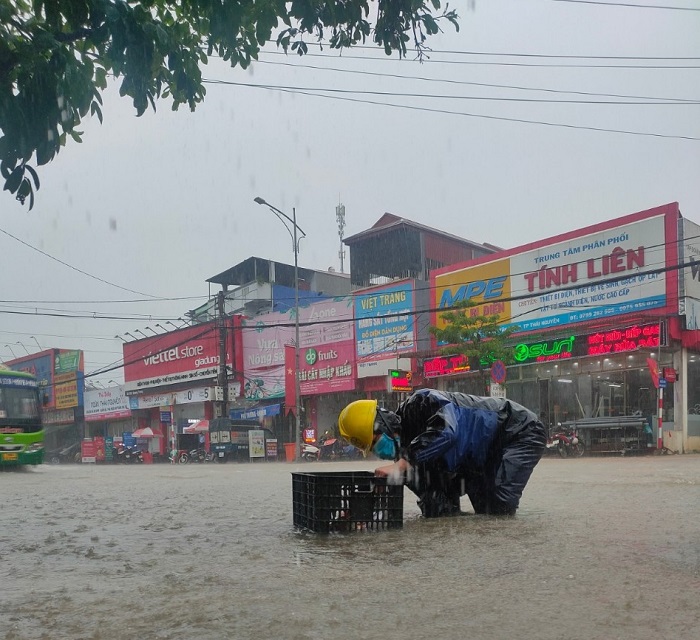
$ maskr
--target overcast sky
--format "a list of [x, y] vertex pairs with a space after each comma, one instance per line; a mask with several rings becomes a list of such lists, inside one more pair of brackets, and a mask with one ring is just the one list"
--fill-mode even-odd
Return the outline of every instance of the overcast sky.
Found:
[[[40, 174], [42, 185], [32, 212], [0, 193], [0, 248], [4, 261], [0, 330], [0, 358], [5, 359], [50, 347], [84, 349], [87, 373], [120, 360], [122, 341], [114, 336], [178, 318], [207, 299], [207, 279], [252, 255], [293, 263], [292, 241], [280, 222], [252, 199], [259, 195], [291, 216], [293, 206], [307, 238], [301, 243], [300, 266], [319, 269], [340, 268], [336, 205], [346, 205], [346, 237], [367, 229], [386, 211], [476, 241], [511, 247], [677, 200], [685, 217], [700, 223], [700, 106], [667, 99], [700, 101], [700, 11], [625, 7], [552, 0], [478, 0], [471, 12], [466, 1], [453, 3], [460, 13], [460, 33], [446, 25], [444, 34], [430, 41], [434, 51], [428, 63], [390, 58], [370, 46], [339, 54], [313, 47], [310, 57], [284, 56], [271, 45], [250, 70], [231, 69], [216, 59], [203, 72], [207, 79], [239, 84], [208, 84], [206, 102], [195, 111], [172, 112], [167, 101], [138, 119], [129, 101], [112, 90], [105, 97], [103, 126], [96, 119], [84, 123], [84, 144], [70, 143]], [[661, 105], [551, 104], [540, 100], [666, 102]], [[700, 8], [690, 0], [637, 0], [647, 4]], [[99, 375], [101, 383], [124, 381], [121, 369]], [[91, 316], [84, 319], [53, 317], [49, 313]], [[128, 319], [98, 319], [96, 313]]]

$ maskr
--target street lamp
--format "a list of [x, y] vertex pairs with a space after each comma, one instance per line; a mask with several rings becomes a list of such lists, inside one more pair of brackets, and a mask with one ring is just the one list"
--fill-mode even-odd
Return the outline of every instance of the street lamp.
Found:
[[5, 344], [4, 346], [8, 348], [10, 351], [13, 357], [14, 358], [16, 359], [17, 357], [13, 350], [10, 346], [9, 344]]
[[[296, 403], [295, 412], [296, 416], [295, 431], [296, 459], [301, 460], [301, 440], [300, 436], [301, 402], [299, 371], [299, 294], [298, 261], [299, 244], [300, 240], [306, 236], [303, 230], [297, 225], [295, 208], [292, 209], [293, 213], [291, 218], [280, 210], [267, 202], [262, 197], [257, 197], [253, 199], [255, 203], [266, 206], [278, 217], [290, 234], [293, 240], [294, 260], [294, 269], [295, 311], [295, 342], [294, 346], [295, 360], [295, 397]], [[292, 224], [292, 229], [289, 228], [288, 222]], [[298, 237], [297, 232], [301, 233], [301, 237]]]

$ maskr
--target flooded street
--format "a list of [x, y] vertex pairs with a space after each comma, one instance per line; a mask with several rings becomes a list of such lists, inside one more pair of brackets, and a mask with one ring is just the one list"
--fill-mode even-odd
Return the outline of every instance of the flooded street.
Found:
[[[401, 530], [325, 535], [294, 532], [292, 525], [291, 471], [372, 470], [377, 463], [142, 465], [116, 466], [57, 465], [0, 474], [4, 507], [0, 537], [0, 625], [7, 640], [51, 638], [203, 638], [365, 639], [402, 638], [675, 639], [698, 638], [697, 600], [700, 587], [700, 455], [631, 458], [542, 459], [524, 493], [517, 517], [509, 519], [471, 516], [431, 521], [420, 518], [414, 496], [406, 490], [404, 526]], [[472, 510], [465, 497], [462, 509]]]

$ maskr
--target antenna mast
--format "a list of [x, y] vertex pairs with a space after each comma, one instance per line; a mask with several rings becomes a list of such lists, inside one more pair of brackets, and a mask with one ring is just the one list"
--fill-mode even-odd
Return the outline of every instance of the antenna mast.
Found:
[[344, 258], [345, 252], [343, 248], [343, 243], [345, 224], [345, 206], [341, 202], [336, 208], [336, 218], [338, 225], [338, 230], [340, 241], [340, 247], [339, 254], [340, 262], [340, 272], [344, 274]]

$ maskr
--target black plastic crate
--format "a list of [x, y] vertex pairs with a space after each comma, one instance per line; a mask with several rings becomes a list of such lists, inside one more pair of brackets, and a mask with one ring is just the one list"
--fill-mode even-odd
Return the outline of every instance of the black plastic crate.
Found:
[[356, 472], [338, 472], [292, 473], [293, 515], [293, 523], [295, 527], [321, 533], [392, 529], [403, 527], [403, 486], [388, 484], [385, 478], [377, 478], [372, 472], [358, 471]]

